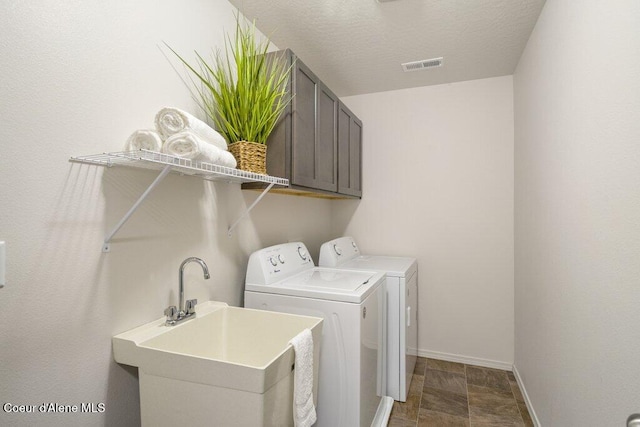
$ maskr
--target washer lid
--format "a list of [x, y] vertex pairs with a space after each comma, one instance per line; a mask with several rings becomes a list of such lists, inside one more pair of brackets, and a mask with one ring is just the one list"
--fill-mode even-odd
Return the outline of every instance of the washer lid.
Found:
[[246, 290], [311, 298], [356, 303], [361, 302], [380, 285], [384, 278], [384, 273], [368, 271], [356, 271], [315, 267], [278, 282], [268, 285], [246, 284]]
[[339, 266], [339, 268], [359, 270], [368, 270], [383, 271], [389, 276], [404, 278], [403, 277], [409, 278], [417, 268], [417, 263], [415, 258], [407, 257], [372, 256], [371, 256], [360, 256], [345, 262]]

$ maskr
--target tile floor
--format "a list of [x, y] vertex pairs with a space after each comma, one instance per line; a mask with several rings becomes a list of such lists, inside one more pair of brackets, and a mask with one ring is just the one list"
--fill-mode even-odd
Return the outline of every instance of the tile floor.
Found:
[[388, 427], [425, 427], [429, 426], [444, 427], [534, 426], [523, 397], [512, 372], [418, 357], [406, 403], [394, 402]]

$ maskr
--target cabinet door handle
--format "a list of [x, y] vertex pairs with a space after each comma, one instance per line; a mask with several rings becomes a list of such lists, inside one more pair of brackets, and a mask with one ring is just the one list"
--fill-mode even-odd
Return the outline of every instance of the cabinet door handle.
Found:
[[406, 308], [407, 315], [406, 313], [407, 319], [407, 327], [410, 327], [411, 325], [411, 308], [410, 306]]

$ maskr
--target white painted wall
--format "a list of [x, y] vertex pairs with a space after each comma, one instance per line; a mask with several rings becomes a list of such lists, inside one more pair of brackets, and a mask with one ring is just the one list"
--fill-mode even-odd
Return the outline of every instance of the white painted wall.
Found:
[[49, 2], [4, 1], [0, 15], [0, 118], [0, 239], [8, 242], [7, 286], [0, 291], [0, 403], [37, 405], [50, 402], [68, 405], [90, 402], [107, 404], [105, 414], [6, 414], [0, 407], [0, 425], [98, 425], [139, 426], [137, 372], [113, 362], [110, 336], [160, 317], [165, 306], [176, 302], [177, 267], [187, 256], [199, 256], [209, 264], [213, 278], [205, 282], [197, 266], [187, 268], [186, 293], [189, 298], [221, 300], [233, 305], [241, 304], [247, 256], [256, 249], [290, 239], [305, 240], [316, 260], [319, 244], [330, 238], [330, 201], [269, 194], [229, 240], [226, 228], [259, 193], [240, 191], [238, 184], [215, 184], [188, 177], [170, 176], [157, 188], [116, 237], [110, 254], [100, 252], [102, 239], [158, 173], [117, 168], [112, 169], [68, 163], [69, 156], [120, 150], [132, 130], [152, 126], [154, 114], [161, 106], [176, 106], [198, 112], [187, 90], [156, 45], [164, 41], [191, 58], [193, 49], [203, 52], [222, 46], [224, 29], [233, 30], [233, 10], [227, 1], [63, 1]]
[[540, 423], [545, 426], [622, 426], [629, 414], [640, 411], [638, 388], [640, 381], [640, 329], [638, 306], [640, 291], [640, 2], [633, 0], [613, 1], [547, 1], [514, 76], [515, 108], [515, 364]]
[[512, 77], [497, 78], [348, 97], [343, 100], [364, 122], [363, 165], [364, 196], [360, 202], [336, 201], [333, 207], [333, 236], [353, 235], [364, 253], [416, 256], [419, 264], [419, 345], [421, 355], [509, 368], [513, 361], [513, 110]]

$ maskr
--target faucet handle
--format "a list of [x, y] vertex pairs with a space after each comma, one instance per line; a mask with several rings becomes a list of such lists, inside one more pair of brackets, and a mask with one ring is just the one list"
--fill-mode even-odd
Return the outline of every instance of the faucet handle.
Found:
[[197, 299], [190, 299], [192, 300], [188, 300], [187, 299], [185, 308], [186, 314], [192, 315], [190, 314], [195, 314], [195, 307], [197, 304]]
[[169, 324], [174, 324], [176, 321], [178, 317], [178, 311], [176, 307], [177, 306], [168, 306], [164, 311], [165, 316], [167, 317], [166, 319], [166, 323]]

